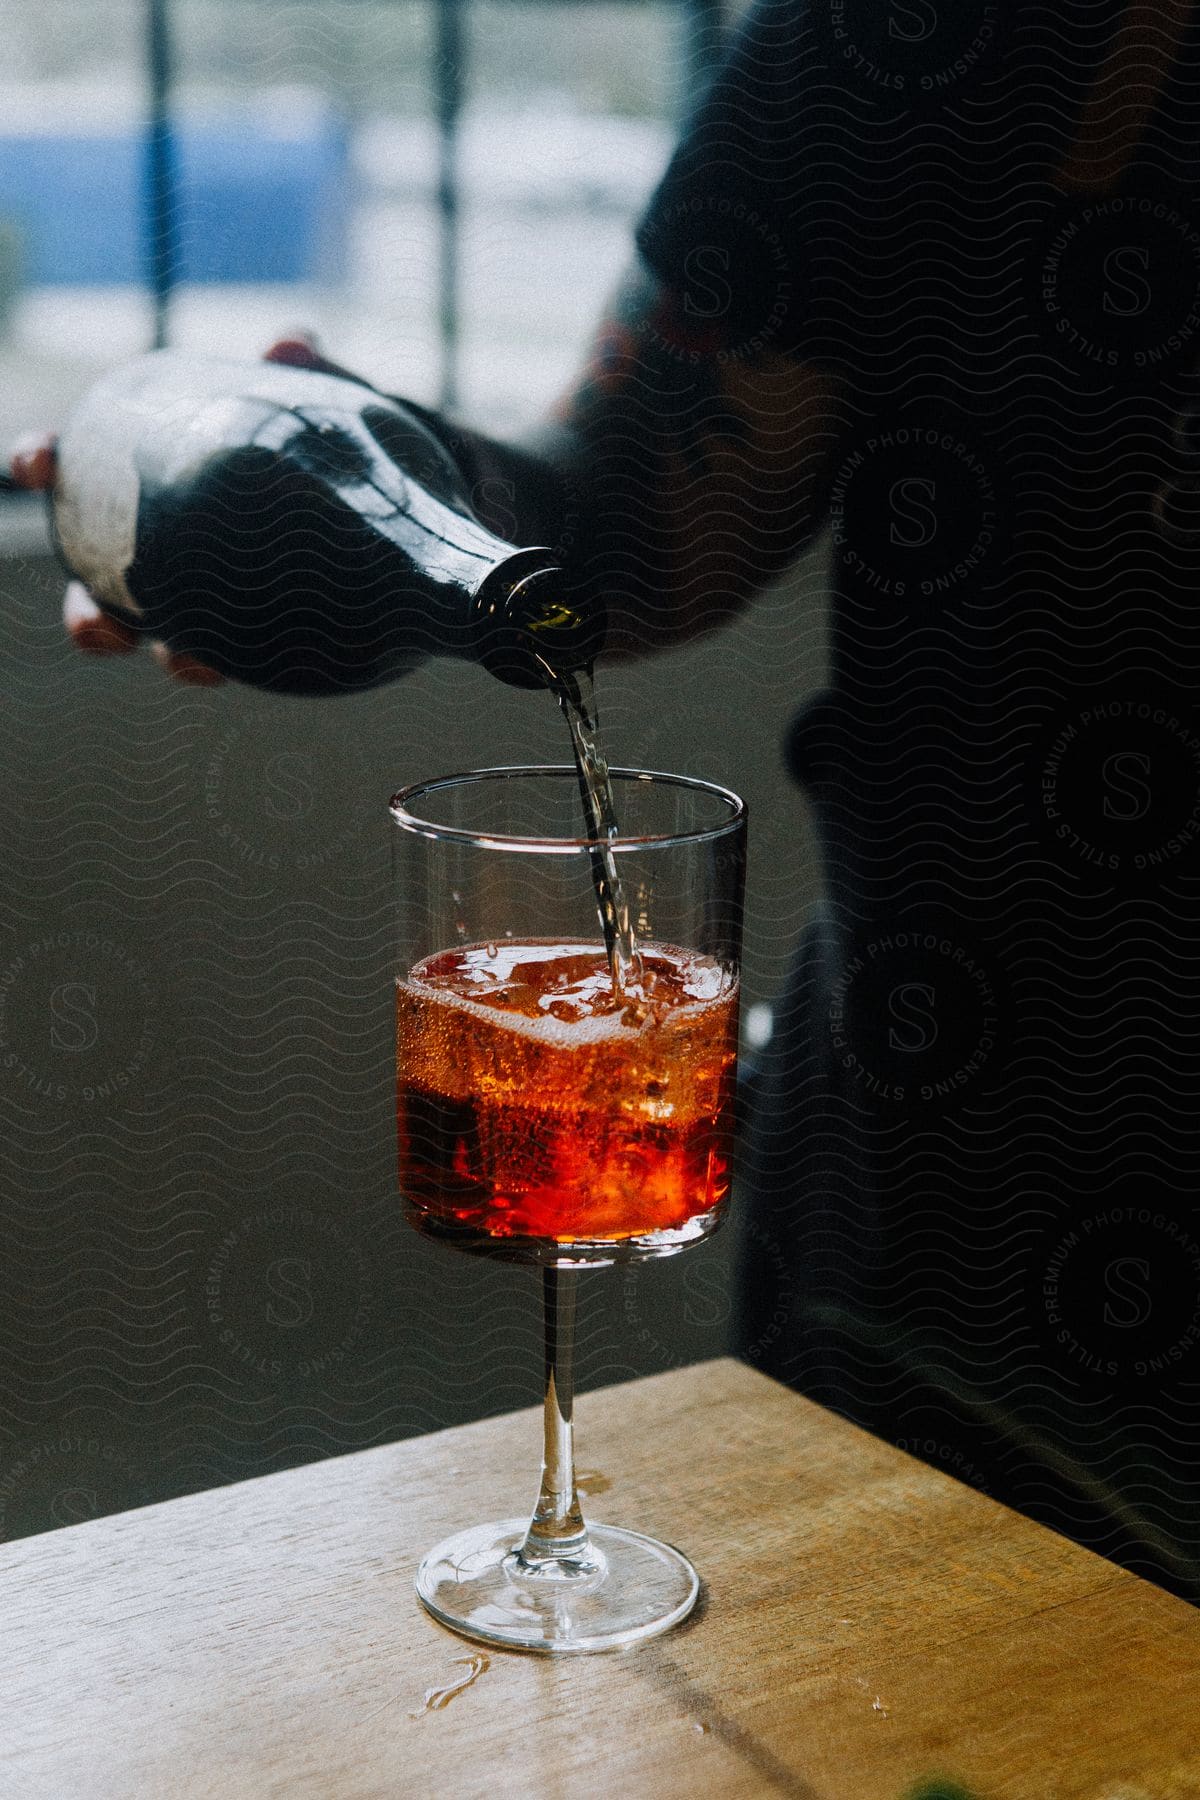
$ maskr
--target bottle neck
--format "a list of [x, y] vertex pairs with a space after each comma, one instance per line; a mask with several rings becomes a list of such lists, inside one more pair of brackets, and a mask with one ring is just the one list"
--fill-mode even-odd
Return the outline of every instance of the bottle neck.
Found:
[[499, 679], [513, 686], [532, 688], [544, 687], [555, 675], [588, 667], [604, 644], [605, 624], [602, 607], [573, 593], [563, 568], [548, 562], [549, 552], [543, 548], [518, 551], [491, 572], [472, 603], [470, 654]]

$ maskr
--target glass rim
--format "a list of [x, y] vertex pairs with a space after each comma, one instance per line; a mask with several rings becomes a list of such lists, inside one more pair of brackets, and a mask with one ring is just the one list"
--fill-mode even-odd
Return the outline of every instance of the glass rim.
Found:
[[609, 774], [614, 780], [654, 782], [708, 795], [729, 806], [729, 816], [713, 825], [677, 832], [595, 838], [584, 836], [519, 836], [441, 824], [420, 817], [411, 808], [412, 802], [435, 791], [490, 780], [534, 777], [579, 778], [574, 764], [533, 764], [529, 765], [501, 765], [427, 778], [399, 789], [389, 801], [389, 813], [397, 827], [428, 839], [470, 844], [483, 849], [520, 851], [529, 854], [570, 855], [602, 846], [618, 853], [708, 842], [730, 835], [744, 825], [749, 812], [745, 801], [732, 790], [704, 779], [660, 771], [626, 767], [610, 767]]

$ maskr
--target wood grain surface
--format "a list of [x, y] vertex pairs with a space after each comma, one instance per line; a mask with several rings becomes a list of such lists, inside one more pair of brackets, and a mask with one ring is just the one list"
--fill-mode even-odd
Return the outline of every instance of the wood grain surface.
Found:
[[419, 1554], [451, 1529], [531, 1505], [540, 1445], [537, 1411], [515, 1414], [70, 1528], [0, 1549], [5, 1608], [0, 1793], [8, 1800], [219, 1800], [397, 1797], [680, 1797], [781, 1795], [816, 1800], [1200, 1800], [1200, 1613], [911, 1459], [738, 1364], [722, 1360], [583, 1396], [577, 1405], [581, 1469], [593, 1471], [590, 1515], [655, 1532], [689, 1550], [706, 1583], [698, 1614], [674, 1633], [629, 1652], [558, 1660], [495, 1651], [481, 1676], [440, 1709], [422, 1710], [425, 1691], [462, 1677], [471, 1647], [425, 1618], [411, 1592]]

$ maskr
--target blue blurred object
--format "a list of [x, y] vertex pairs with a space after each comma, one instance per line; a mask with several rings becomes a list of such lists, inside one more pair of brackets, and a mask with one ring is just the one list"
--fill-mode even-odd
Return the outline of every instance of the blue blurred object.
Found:
[[[351, 202], [351, 166], [345, 121], [327, 116], [278, 131], [243, 120], [176, 123], [174, 135], [179, 198], [178, 278], [186, 283], [279, 283], [339, 279], [345, 273], [347, 221]], [[18, 225], [24, 242], [23, 274], [26, 285], [140, 284], [148, 277], [150, 251], [145, 239], [145, 141], [140, 131], [0, 135], [0, 212]]]

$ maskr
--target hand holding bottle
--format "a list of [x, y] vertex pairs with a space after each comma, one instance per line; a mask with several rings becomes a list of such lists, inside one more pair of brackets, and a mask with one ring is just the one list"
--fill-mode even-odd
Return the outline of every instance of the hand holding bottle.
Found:
[[[63, 625], [74, 646], [89, 656], [106, 657], [131, 653], [147, 642], [154, 661], [171, 677], [184, 685], [209, 687], [221, 685], [225, 678], [209, 665], [192, 656], [173, 652], [162, 642], [150, 640], [121, 621], [103, 612], [83, 582], [73, 579], [67, 582], [63, 602]], [[11, 454], [11, 474], [18, 487], [33, 492], [51, 492], [55, 481], [57, 436], [49, 432], [33, 435], [16, 443]], [[322, 356], [312, 338], [297, 334], [278, 339], [264, 354], [265, 361], [349, 376], [349, 372]]]
[[157, 351], [113, 371], [88, 391], [70, 416], [56, 447], [46, 440], [22, 448], [13, 469], [25, 485], [51, 489], [55, 541], [76, 582], [67, 595], [67, 626], [84, 648], [119, 653], [144, 636], [159, 643], [158, 659], [185, 679], [208, 679], [211, 670], [274, 691], [317, 695], [365, 689], [393, 679], [433, 654], [475, 660], [512, 685], [539, 686], [547, 673], [590, 664], [604, 632], [596, 609], [571, 605], [556, 558], [545, 548], [519, 548], [484, 528], [473, 511], [467, 480], [438, 422], [330, 365], [302, 340], [289, 340], [258, 365]]

